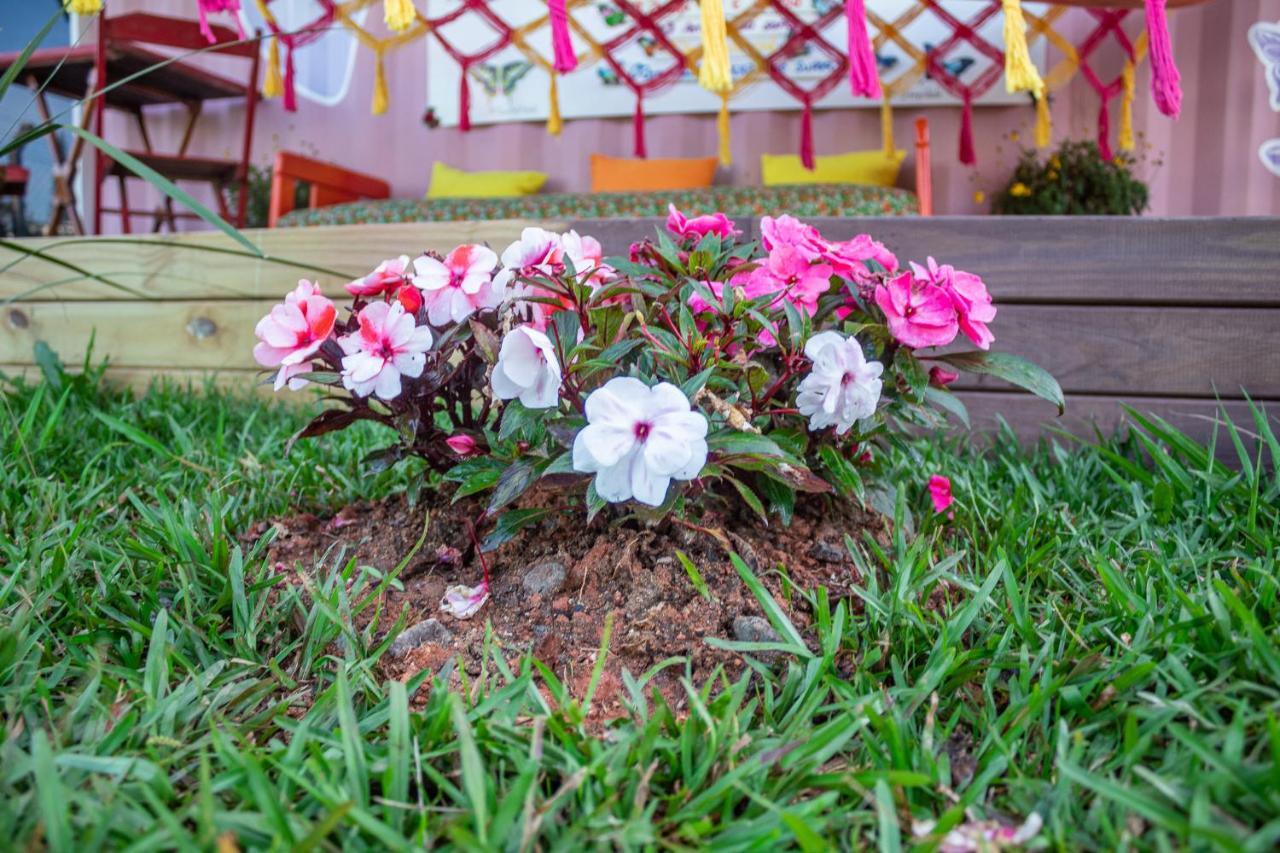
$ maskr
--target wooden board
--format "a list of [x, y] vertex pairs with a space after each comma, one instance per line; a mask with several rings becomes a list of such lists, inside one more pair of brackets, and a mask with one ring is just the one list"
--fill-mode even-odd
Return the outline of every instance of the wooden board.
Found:
[[501, 252], [530, 223], [557, 230], [563, 223], [505, 220], [485, 222], [403, 223], [288, 229], [249, 229], [242, 233], [269, 257], [265, 260], [247, 255], [247, 251], [221, 233], [200, 233], [124, 238], [29, 239], [15, 242], [25, 248], [46, 252], [128, 288], [128, 292], [85, 278], [48, 260], [21, 256], [16, 250], [0, 246], [0, 302], [20, 297], [25, 301], [148, 299], [170, 300], [279, 298], [303, 277], [319, 281], [328, 295], [342, 295], [342, 283], [365, 273], [384, 259], [429, 250], [446, 252], [461, 243], [488, 243]]
[[1280, 306], [1280, 219], [1261, 217], [1182, 218], [1178, 219], [1106, 217], [887, 217], [858, 219], [815, 218], [808, 220], [830, 239], [846, 239], [857, 233], [868, 233], [888, 246], [902, 261], [913, 260], [923, 263], [928, 256], [981, 275], [999, 302], [1117, 304]]
[[[1241, 387], [1256, 397], [1280, 398], [1280, 309], [1264, 309], [1047, 305], [1003, 305], [991, 327], [996, 339], [992, 349], [1028, 357], [1051, 372], [1067, 392], [1115, 394], [1242, 397]], [[1005, 385], [988, 377], [964, 377], [965, 387], [980, 388]], [[972, 349], [966, 340], [960, 349]]]

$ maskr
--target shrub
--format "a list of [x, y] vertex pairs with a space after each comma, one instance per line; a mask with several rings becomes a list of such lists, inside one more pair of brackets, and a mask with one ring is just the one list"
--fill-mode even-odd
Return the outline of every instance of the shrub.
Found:
[[1024, 150], [1006, 187], [993, 198], [992, 212], [1001, 215], [1138, 215], [1148, 206], [1148, 187], [1132, 174], [1136, 161], [1132, 155], [1124, 152], [1104, 161], [1095, 142], [1067, 140], [1042, 163], [1034, 150]]
[[[980, 277], [933, 261], [902, 267], [890, 251], [865, 234], [838, 243], [789, 215], [762, 219], [760, 243], [744, 241], [724, 214], [688, 219], [672, 207], [666, 231], [632, 246], [629, 258], [605, 260], [598, 242], [587, 236], [529, 228], [500, 255], [480, 244], [386, 261], [368, 275], [345, 286], [354, 299], [346, 317], [307, 280], [257, 325], [256, 359], [274, 371], [276, 389], [319, 383], [348, 391], [297, 434], [309, 438], [367, 419], [387, 426], [393, 441], [369, 461], [380, 467], [414, 455], [457, 484], [457, 496], [488, 492], [489, 550], [557, 508], [509, 508], [535, 482], [561, 488], [591, 519], [609, 503], [629, 502], [641, 517], [698, 516], [710, 502], [741, 501], [762, 516], [772, 513], [789, 522], [798, 491], [860, 497], [876, 443], [897, 440], [908, 427], [940, 427], [948, 413], [966, 420], [963, 404], [946, 388], [962, 371], [996, 374], [1062, 405], [1061, 391], [1049, 374], [1019, 357], [989, 352], [996, 309]], [[977, 347], [965, 353], [937, 354], [961, 337]], [[450, 608], [466, 611], [465, 595]]]

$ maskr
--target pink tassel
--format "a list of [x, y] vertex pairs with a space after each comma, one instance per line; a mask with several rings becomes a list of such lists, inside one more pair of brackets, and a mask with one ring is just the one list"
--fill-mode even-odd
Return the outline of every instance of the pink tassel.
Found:
[[1098, 119], [1098, 146], [1100, 155], [1104, 161], [1111, 161], [1113, 154], [1109, 139], [1110, 132], [1109, 99], [1103, 97], [1101, 101]]
[[459, 130], [465, 132], [471, 130], [470, 111], [470, 92], [468, 78], [470, 66], [464, 65], [461, 70], [459, 98]]
[[217, 40], [212, 31], [208, 23], [206, 5], [204, 2], [200, 2], [198, 6], [199, 24], [200, 32], [210, 44], [216, 43]]
[[294, 51], [290, 44], [285, 44], [285, 66], [283, 84], [284, 89], [283, 96], [283, 104], [286, 112], [297, 112], [297, 104], [295, 82]]
[[813, 140], [812, 115], [811, 101], [805, 100], [803, 106], [801, 131], [800, 154], [801, 162], [805, 169], [812, 171], [815, 167]]
[[1145, 0], [1146, 21], [1151, 61], [1151, 81], [1153, 98], [1158, 108], [1163, 114], [1175, 118], [1179, 117], [1182, 97], [1179, 72], [1174, 61], [1166, 14], [1166, 0]]
[[959, 144], [959, 159], [962, 164], [970, 166], [976, 164], [976, 158], [973, 135], [972, 116], [972, 95], [967, 90], [963, 96], [963, 100]]
[[633, 118], [633, 154], [639, 158], [647, 158], [647, 153], [645, 138], [645, 116], [643, 108], [643, 100], [641, 95], [637, 93], [635, 110]]
[[578, 62], [570, 37], [567, 12], [565, 0], [548, 0], [548, 9], [554, 58], [554, 68], [556, 72], [565, 73], [576, 69]]
[[847, 50], [850, 69], [850, 83], [853, 94], [877, 99], [883, 96], [878, 78], [876, 59], [867, 27], [865, 0], [846, 0], [846, 14], [848, 30], [848, 45]]

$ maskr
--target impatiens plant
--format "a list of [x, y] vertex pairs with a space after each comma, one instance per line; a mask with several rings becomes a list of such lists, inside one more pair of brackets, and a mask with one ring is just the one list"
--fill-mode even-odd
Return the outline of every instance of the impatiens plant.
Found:
[[[1023, 359], [990, 351], [996, 309], [981, 277], [933, 260], [902, 265], [886, 247], [866, 235], [833, 242], [793, 216], [763, 217], [759, 242], [746, 240], [724, 214], [688, 217], [672, 207], [666, 231], [631, 246], [629, 257], [605, 259], [596, 239], [529, 228], [500, 254], [480, 244], [386, 261], [368, 275], [345, 286], [353, 302], [341, 318], [315, 285], [305, 281], [256, 328], [258, 362], [273, 370], [276, 389], [316, 383], [348, 390], [296, 436], [316, 436], [366, 419], [387, 426], [392, 441], [369, 461], [381, 467], [414, 456], [457, 484], [456, 497], [490, 493], [478, 523], [489, 551], [551, 513], [576, 510], [593, 519], [607, 504], [625, 504], [650, 521], [671, 514], [692, 523], [712, 507], [740, 501], [757, 514], [790, 520], [798, 492], [832, 493], [837, 498], [862, 499], [865, 475], [874, 472], [877, 444], [898, 441], [908, 429], [941, 427], [949, 415], [967, 421], [964, 405], [947, 388], [962, 372], [992, 374], [1062, 405], [1061, 390], [1049, 374]], [[488, 592], [484, 587], [452, 589], [445, 606], [457, 613], [475, 612]], [[541, 482], [559, 497], [513, 509], [521, 496]]]

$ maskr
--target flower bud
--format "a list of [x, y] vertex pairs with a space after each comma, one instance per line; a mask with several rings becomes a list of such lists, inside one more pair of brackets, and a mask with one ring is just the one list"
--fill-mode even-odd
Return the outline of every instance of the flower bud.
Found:
[[474, 438], [465, 434], [459, 434], [448, 437], [445, 441], [449, 448], [460, 456], [465, 457], [471, 456], [477, 453], [477, 444]]
[[423, 303], [422, 292], [415, 286], [408, 284], [401, 287], [397, 293], [397, 298], [408, 314], [416, 316]]
[[933, 366], [929, 373], [929, 381], [932, 386], [938, 388], [944, 388], [954, 382], [959, 378], [959, 374], [955, 372], [947, 370], [939, 366]]

